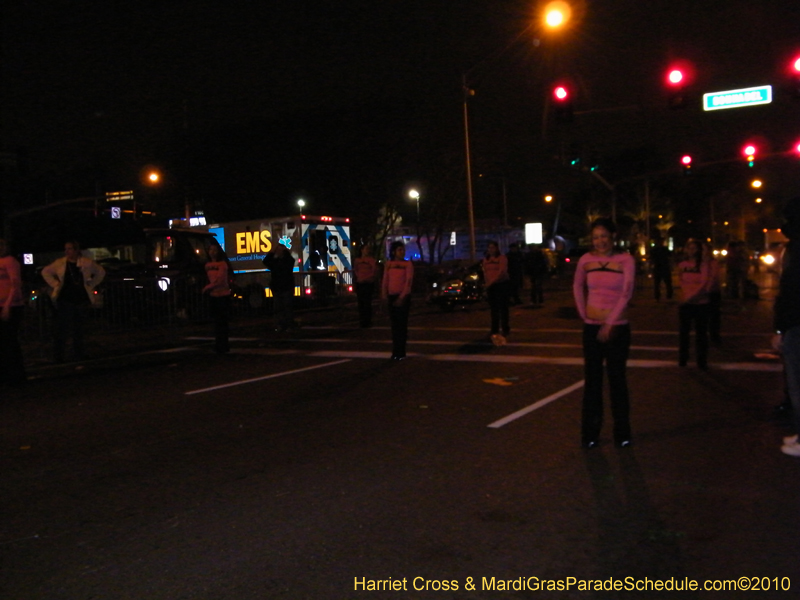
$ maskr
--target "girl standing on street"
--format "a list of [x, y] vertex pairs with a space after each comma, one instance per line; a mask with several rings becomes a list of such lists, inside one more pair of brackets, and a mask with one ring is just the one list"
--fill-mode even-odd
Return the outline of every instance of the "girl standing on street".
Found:
[[397, 361], [406, 359], [406, 347], [411, 294], [413, 278], [413, 266], [411, 262], [405, 260], [405, 245], [400, 241], [392, 243], [390, 250], [390, 256], [385, 265], [382, 286], [382, 299], [388, 302], [391, 325], [393, 348], [391, 359]]
[[509, 311], [510, 279], [508, 271], [508, 260], [506, 256], [502, 255], [496, 242], [490, 241], [487, 248], [486, 256], [482, 262], [482, 266], [491, 314], [491, 339], [497, 345], [503, 344], [510, 331], [509, 324]]
[[690, 238], [685, 245], [686, 259], [678, 265], [680, 285], [682, 289], [683, 299], [679, 307], [679, 365], [683, 367], [687, 365], [689, 355], [690, 335], [693, 321], [695, 328], [696, 359], [698, 368], [707, 370], [708, 336], [709, 308], [709, 297], [708, 293], [711, 282], [710, 273], [711, 268], [709, 262], [702, 259], [702, 250], [700, 242]]
[[208, 261], [205, 266], [209, 282], [203, 289], [203, 293], [209, 293], [210, 309], [214, 323], [215, 339], [215, 351], [220, 354], [229, 353], [229, 315], [231, 291], [229, 281], [229, 265], [228, 260], [218, 243], [212, 243], [207, 247]]
[[603, 370], [604, 362], [609, 381], [611, 405], [614, 422], [614, 439], [618, 448], [631, 446], [631, 431], [629, 419], [629, 394], [626, 375], [626, 369], [632, 335], [626, 312], [635, 285], [635, 265], [633, 257], [629, 253], [617, 251], [614, 246], [617, 229], [611, 220], [602, 218], [595, 221], [591, 227], [592, 250], [581, 257], [577, 265], [573, 286], [573, 292], [578, 312], [584, 322], [583, 339], [585, 382], [582, 415], [582, 444], [586, 449], [598, 446], [603, 419]]

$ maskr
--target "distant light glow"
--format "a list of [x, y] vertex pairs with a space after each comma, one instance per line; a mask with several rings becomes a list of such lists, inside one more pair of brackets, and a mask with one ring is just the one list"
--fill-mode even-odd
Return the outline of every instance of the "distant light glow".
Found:
[[687, 155], [684, 155], [681, 160], [682, 164], [687, 165], [687, 166], [691, 164], [692, 160], [691, 156]]
[[668, 76], [668, 80], [671, 84], [675, 85], [679, 84], [684, 80], [684, 76], [681, 70], [677, 69], [674, 69], [669, 72]]
[[798, 72], [800, 72], [800, 57], [798, 57], [793, 64], [794, 70]]
[[568, 3], [561, 0], [555, 0], [547, 5], [544, 10], [544, 23], [548, 28], [555, 29], [562, 27], [571, 18], [572, 8]]
[[748, 145], [744, 148], [743, 152], [746, 156], [751, 157], [749, 156], [754, 156], [756, 152], [756, 147], [752, 145]]

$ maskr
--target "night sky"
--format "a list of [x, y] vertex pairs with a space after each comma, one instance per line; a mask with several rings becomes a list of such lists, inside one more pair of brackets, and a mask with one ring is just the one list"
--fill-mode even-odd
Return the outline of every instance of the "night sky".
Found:
[[[556, 189], [575, 195], [587, 177], [564, 176], [558, 160], [567, 148], [579, 146], [608, 165], [607, 178], [624, 176], [619, 156], [653, 153], [653, 168], [662, 169], [690, 151], [698, 164], [736, 157], [744, 140], [757, 136], [766, 150], [783, 150], [800, 135], [799, 103], [784, 92], [790, 58], [800, 51], [797, 3], [791, 0], [649, 0], [608, 0], [578, 3], [569, 28], [555, 37], [531, 25], [536, 5], [517, 1], [437, 0], [216, 2], [169, 0], [130, 2], [11, 1], [3, 10], [2, 85], [3, 152], [20, 153], [23, 176], [15, 175], [13, 209], [51, 200], [134, 186], [145, 164], [164, 169], [163, 202], [188, 194], [216, 218], [226, 219], [288, 214], [301, 194], [309, 200], [311, 213], [368, 214], [382, 202], [399, 202], [411, 182], [422, 187], [425, 194], [456, 198], [464, 196], [461, 74], [470, 68], [472, 153], [476, 172], [493, 176], [475, 184], [478, 216], [497, 216], [497, 179], [506, 179], [511, 217], [536, 218], [541, 193]], [[702, 93], [765, 84], [776, 86], [774, 105], [703, 114], [698, 108]], [[680, 58], [694, 67], [693, 106], [683, 111], [668, 111], [663, 80], [667, 65]], [[560, 127], [542, 116], [552, 81], [566, 76], [576, 91], [574, 124]], [[794, 194], [800, 161], [770, 160], [782, 189], [773, 192], [782, 199]]]

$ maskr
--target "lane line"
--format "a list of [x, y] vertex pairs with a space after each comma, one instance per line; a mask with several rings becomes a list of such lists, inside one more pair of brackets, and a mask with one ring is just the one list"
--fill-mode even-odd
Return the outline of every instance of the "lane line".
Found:
[[488, 427], [497, 429], [534, 411], [584, 386], [584, 380], [581, 380], [555, 393], [511, 414], [496, 421], [488, 425]]
[[304, 372], [345, 363], [350, 361], [350, 358], [346, 359], [335, 361], [313, 366], [277, 373], [255, 378], [247, 379], [196, 390], [188, 391], [184, 395], [192, 395], [209, 392], [232, 387], [270, 379]]
[[[494, 345], [489, 341], [481, 340], [477, 341], [439, 340], [408, 340], [408, 345], [416, 345], [485, 346], [489, 347]], [[551, 343], [516, 342], [509, 342], [504, 346], [508, 347], [531, 348], [583, 349], [582, 344]], [[300, 343], [304, 342], [313, 343], [353, 343], [354, 339], [340, 338], [296, 338], [289, 341]], [[678, 352], [678, 347], [650, 346], [631, 346], [630, 350], [660, 352]], [[389, 345], [393, 342], [389, 339], [377, 340], [373, 339], [365, 340], [361, 339], [357, 343]]]
[[[436, 361], [523, 364], [543, 364], [569, 366], [583, 366], [584, 362], [583, 357], [552, 357], [525, 355], [475, 354], [431, 354], [411, 353], [407, 356]], [[365, 351], [343, 351], [332, 350], [309, 352], [305, 355], [314, 357], [329, 358], [370, 359], [389, 360], [389, 352]], [[784, 369], [781, 364], [767, 363], [743, 362], [739, 363], [710, 363], [710, 370], [773, 372], [780, 372]], [[658, 360], [628, 359], [627, 367], [638, 368], [680, 368], [676, 361]], [[694, 371], [694, 367], [688, 370]]]

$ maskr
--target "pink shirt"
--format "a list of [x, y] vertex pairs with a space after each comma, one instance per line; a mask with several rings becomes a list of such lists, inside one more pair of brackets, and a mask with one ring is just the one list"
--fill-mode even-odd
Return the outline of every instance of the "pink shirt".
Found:
[[629, 253], [616, 253], [609, 256], [604, 256], [587, 253], [580, 258], [576, 270], [573, 286], [573, 293], [579, 314], [585, 323], [618, 325], [628, 323], [626, 309], [633, 294], [635, 282], [635, 261]]
[[382, 295], [385, 297], [393, 295], [398, 295], [402, 297], [408, 296], [411, 292], [413, 277], [413, 266], [410, 261], [400, 260], [390, 260], [385, 263], [382, 290]]
[[214, 297], [222, 297], [230, 295], [231, 292], [228, 279], [228, 264], [224, 261], [206, 262], [205, 269], [210, 283], [204, 287], [204, 291], [209, 291], [210, 295]]
[[19, 263], [11, 254], [4, 257], [0, 257], [0, 306], [22, 306], [23, 302], [21, 282], [20, 267]]
[[367, 256], [358, 258], [354, 261], [354, 269], [355, 281], [358, 283], [367, 283], [375, 281], [377, 272], [377, 262], [375, 258]]
[[482, 262], [486, 288], [497, 282], [505, 281], [509, 279], [508, 270], [508, 264], [507, 257], [503, 255], [497, 255], [499, 256], [485, 258]]

